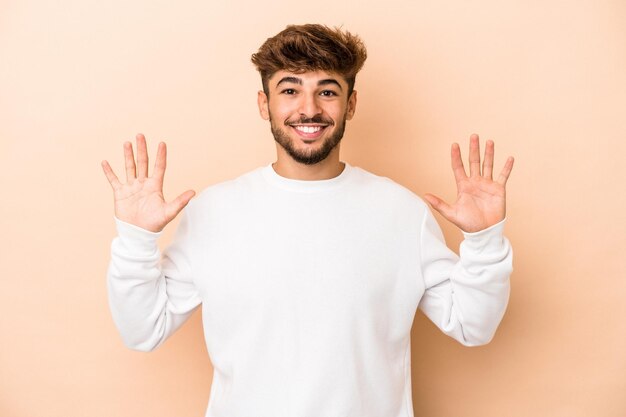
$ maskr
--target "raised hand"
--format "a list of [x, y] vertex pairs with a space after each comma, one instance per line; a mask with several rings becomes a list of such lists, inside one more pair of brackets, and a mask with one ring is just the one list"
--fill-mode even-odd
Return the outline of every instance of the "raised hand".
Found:
[[469, 153], [470, 173], [469, 178], [466, 174], [458, 143], [453, 143], [451, 151], [452, 168], [457, 185], [457, 201], [451, 205], [431, 194], [427, 194], [423, 197], [445, 218], [466, 232], [476, 232], [489, 227], [503, 220], [506, 212], [505, 195], [505, 186], [512, 169], [514, 161], [513, 157], [508, 158], [498, 178], [494, 181], [492, 176], [494, 157], [494, 145], [493, 141], [487, 141], [481, 173], [479, 142], [478, 135], [474, 134], [470, 136], [470, 149]]
[[115, 216], [123, 221], [153, 232], [160, 232], [187, 204], [196, 193], [192, 190], [188, 190], [169, 203], [165, 201], [163, 194], [163, 182], [166, 166], [166, 146], [164, 142], [159, 143], [153, 172], [152, 176], [148, 176], [148, 156], [145, 136], [139, 133], [136, 137], [137, 155], [137, 163], [135, 163], [131, 142], [124, 142], [124, 149], [126, 176], [126, 184], [121, 183], [107, 161], [102, 161], [102, 168], [114, 192], [115, 208]]

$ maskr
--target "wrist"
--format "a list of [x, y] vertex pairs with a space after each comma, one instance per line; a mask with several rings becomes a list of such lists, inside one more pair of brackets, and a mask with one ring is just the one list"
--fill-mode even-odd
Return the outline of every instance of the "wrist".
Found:
[[466, 240], [467, 239], [476, 238], [480, 238], [487, 235], [499, 234], [503, 234], [504, 225], [506, 221], [506, 217], [500, 221], [490, 226], [481, 229], [476, 231], [469, 232], [462, 229], [461, 230]]

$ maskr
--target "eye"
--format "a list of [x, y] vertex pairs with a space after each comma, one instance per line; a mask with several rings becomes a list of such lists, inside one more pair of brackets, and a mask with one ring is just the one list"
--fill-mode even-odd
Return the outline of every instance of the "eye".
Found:
[[280, 92], [283, 94], [292, 95], [296, 93], [296, 90], [294, 89], [288, 88], [290, 89], [285, 89]]
[[327, 97], [337, 96], [337, 93], [331, 90], [325, 90], [321, 92], [320, 95]]

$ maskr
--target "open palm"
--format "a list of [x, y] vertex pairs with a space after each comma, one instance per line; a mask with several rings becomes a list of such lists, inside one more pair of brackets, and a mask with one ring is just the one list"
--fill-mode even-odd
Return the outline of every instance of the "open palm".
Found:
[[152, 176], [148, 176], [148, 157], [145, 137], [141, 133], [136, 136], [137, 146], [137, 163], [135, 163], [131, 142], [124, 143], [124, 150], [126, 177], [126, 184], [121, 183], [106, 160], [102, 162], [102, 168], [114, 192], [115, 210], [115, 216], [123, 221], [153, 232], [160, 232], [187, 204], [195, 194], [193, 190], [188, 190], [169, 203], [165, 201], [163, 194], [163, 182], [166, 166], [166, 146], [164, 142], [159, 144], [154, 168]]
[[470, 170], [471, 175], [467, 176], [461, 157], [460, 149], [458, 143], [452, 144], [451, 155], [452, 168], [457, 185], [457, 201], [451, 205], [431, 194], [425, 194], [425, 198], [440, 214], [466, 232], [476, 232], [492, 226], [504, 219], [506, 212], [506, 202], [505, 189], [507, 181], [513, 166], [514, 159], [510, 156], [496, 181], [493, 178], [494, 145], [493, 141], [487, 141], [483, 163], [481, 171], [479, 141], [478, 135], [474, 134], [470, 136], [470, 150], [469, 154]]

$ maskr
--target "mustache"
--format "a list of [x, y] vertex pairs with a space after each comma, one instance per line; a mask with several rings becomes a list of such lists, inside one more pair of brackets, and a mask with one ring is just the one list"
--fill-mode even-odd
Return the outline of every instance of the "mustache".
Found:
[[304, 124], [315, 124], [313, 123], [319, 124], [334, 125], [334, 122], [330, 119], [325, 118], [320, 115], [317, 115], [311, 118], [303, 116], [297, 119], [289, 119], [285, 121], [285, 125]]

